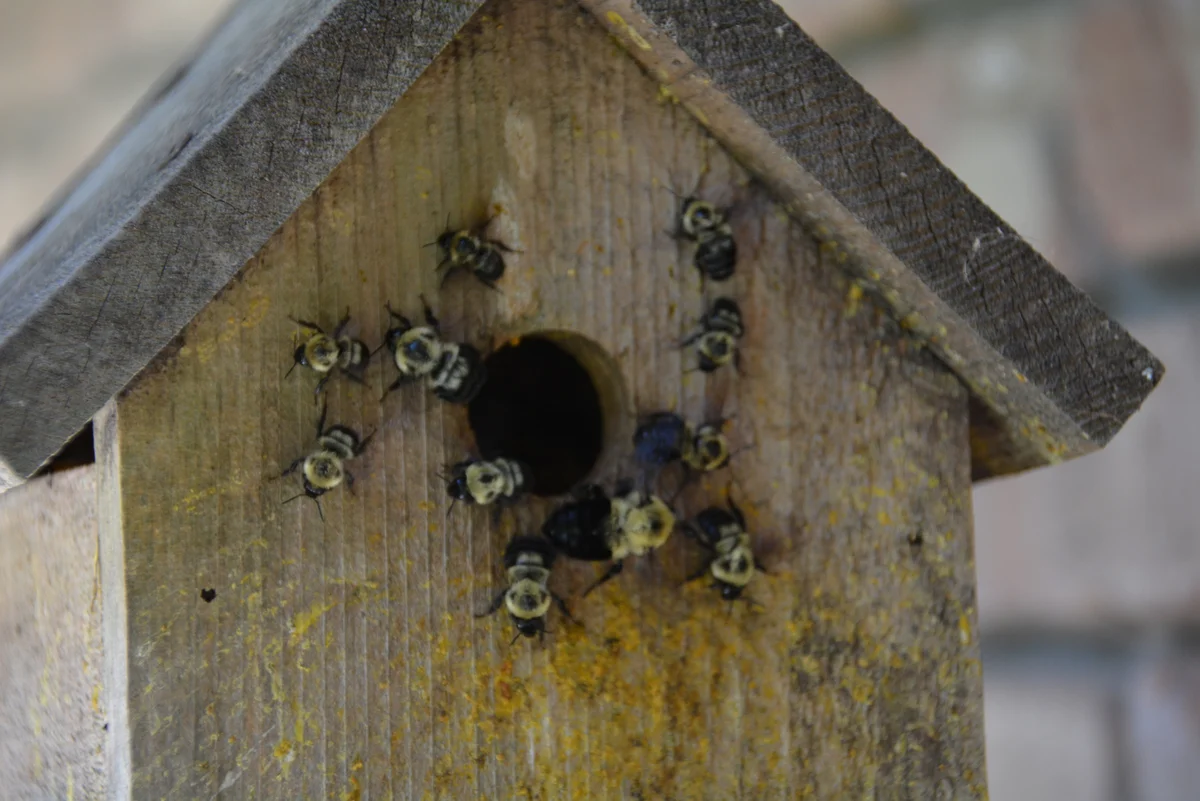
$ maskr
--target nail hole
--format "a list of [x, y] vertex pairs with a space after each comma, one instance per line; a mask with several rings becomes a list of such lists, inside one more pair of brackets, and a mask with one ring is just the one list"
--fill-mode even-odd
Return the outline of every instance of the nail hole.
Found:
[[200, 590], [200, 598], [207, 603], [211, 603], [215, 599], [217, 594], [215, 589], [209, 588]]
[[587, 478], [599, 462], [607, 437], [610, 441], [621, 425], [621, 385], [614, 362], [598, 344], [570, 332], [548, 331], [524, 336], [516, 343], [502, 346], [487, 358], [488, 383], [469, 406], [469, 420], [482, 458], [505, 456], [523, 461], [530, 467], [535, 479], [534, 494], [545, 496], [563, 494]]

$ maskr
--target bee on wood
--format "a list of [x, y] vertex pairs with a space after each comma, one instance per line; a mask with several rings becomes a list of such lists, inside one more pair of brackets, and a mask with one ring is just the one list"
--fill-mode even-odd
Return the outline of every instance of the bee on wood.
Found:
[[313, 393], [319, 394], [336, 370], [360, 384], [365, 383], [362, 376], [370, 356], [367, 346], [360, 340], [342, 336], [350, 320], [349, 309], [331, 334], [326, 334], [320, 326], [308, 321], [289, 318], [308, 333], [308, 339], [294, 351], [294, 362], [284, 378], [288, 377], [297, 365], [307, 367], [322, 376]]
[[692, 262], [704, 278], [719, 282], [728, 280], [734, 274], [737, 258], [737, 248], [726, 210], [720, 209], [711, 203], [689, 196], [681, 199], [677, 222], [677, 230], [672, 234], [677, 238], [687, 239], [697, 243]]
[[660, 468], [677, 461], [682, 461], [689, 469], [699, 472], [710, 472], [728, 465], [731, 455], [727, 439], [721, 431], [725, 420], [719, 420], [694, 426], [675, 413], [669, 412], [659, 412], [650, 415], [639, 424], [634, 433], [634, 446], [636, 458], [643, 463]]
[[349, 489], [353, 491], [354, 476], [345, 468], [345, 462], [360, 455], [374, 436], [374, 431], [363, 439], [351, 428], [341, 425], [333, 425], [326, 429], [327, 403], [322, 410], [317, 426], [317, 446], [308, 454], [297, 459], [281, 474], [281, 479], [302, 468], [303, 492], [284, 501], [288, 503], [302, 497], [312, 498], [316, 504], [322, 521], [324, 517], [318, 497], [346, 482]]
[[414, 326], [408, 318], [393, 311], [389, 305], [387, 309], [395, 325], [386, 332], [384, 345], [389, 349], [400, 375], [385, 391], [384, 396], [406, 384], [425, 378], [436, 397], [451, 403], [466, 404], [475, 398], [486, 380], [486, 371], [479, 351], [467, 344], [447, 342], [441, 338], [438, 320], [422, 296], [426, 326]]
[[504, 274], [506, 267], [503, 254], [518, 253], [500, 241], [487, 239], [483, 234], [490, 223], [490, 219], [476, 230], [448, 230], [439, 236], [436, 243], [444, 255], [437, 267], [438, 271], [446, 268], [441, 281], [442, 286], [452, 273], [459, 270], [466, 270], [487, 287], [493, 290], [497, 289], [496, 283]]
[[687, 579], [693, 581], [710, 574], [713, 579], [713, 587], [720, 590], [722, 598], [731, 601], [739, 599], [757, 569], [743, 513], [730, 498], [728, 508], [710, 507], [703, 510], [693, 520], [682, 524], [685, 533], [711, 552], [714, 556], [707, 567]]
[[496, 596], [487, 610], [475, 617], [482, 618], [495, 613], [502, 605], [506, 608], [517, 631], [513, 643], [521, 636], [543, 638], [546, 632], [545, 619], [553, 600], [564, 616], [573, 623], [579, 624], [571, 615], [565, 601], [550, 589], [548, 583], [556, 553], [551, 543], [543, 538], [530, 536], [519, 536], [512, 539], [505, 549], [504, 560], [509, 586]]
[[732, 361], [740, 371], [740, 354], [737, 348], [737, 342], [744, 334], [743, 320], [738, 303], [727, 297], [721, 297], [716, 299], [700, 321], [699, 330], [688, 336], [681, 344], [682, 348], [695, 344], [698, 356], [698, 370], [709, 373]]
[[558, 551], [569, 558], [588, 561], [611, 561], [611, 565], [603, 575], [585, 590], [584, 596], [619, 574], [627, 557], [644, 555], [657, 549], [665, 543], [674, 529], [675, 517], [669, 506], [658, 497], [637, 491], [628, 483], [619, 484], [611, 499], [600, 487], [593, 485], [582, 488], [573, 500], [555, 510], [543, 525], [542, 534], [554, 544]]
[[458, 500], [480, 506], [512, 503], [532, 489], [533, 485], [533, 475], [528, 465], [518, 460], [503, 458], [490, 460], [465, 460], [451, 466], [447, 483], [447, 493], [452, 498], [451, 509]]

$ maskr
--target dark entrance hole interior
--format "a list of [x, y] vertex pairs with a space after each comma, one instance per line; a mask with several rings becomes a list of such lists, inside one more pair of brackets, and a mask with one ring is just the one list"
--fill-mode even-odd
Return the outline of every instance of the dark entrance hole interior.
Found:
[[587, 370], [565, 350], [547, 338], [534, 335], [499, 349], [486, 359], [488, 378], [483, 390], [469, 406], [469, 419], [481, 457], [488, 459], [503, 456], [526, 462], [534, 475], [535, 495], [555, 495], [565, 493], [586, 477], [602, 451], [604, 428], [600, 396]]

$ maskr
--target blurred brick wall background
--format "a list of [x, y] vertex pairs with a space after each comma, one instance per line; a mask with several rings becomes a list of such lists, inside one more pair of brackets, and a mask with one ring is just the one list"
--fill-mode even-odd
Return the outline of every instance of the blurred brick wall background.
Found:
[[[977, 548], [984, 655], [989, 772], [993, 801], [1200, 801], [1200, 468], [1200, 417], [1192, 413], [1200, 396], [1200, 0], [782, 0], [786, 10], [985, 200], [1167, 362], [1168, 374], [1145, 408], [1106, 451], [1062, 467], [980, 486], [976, 492]], [[197, 43], [229, 0], [3, 0], [0, 4], [0, 242], [8, 241], [96, 148], [144, 92]]]

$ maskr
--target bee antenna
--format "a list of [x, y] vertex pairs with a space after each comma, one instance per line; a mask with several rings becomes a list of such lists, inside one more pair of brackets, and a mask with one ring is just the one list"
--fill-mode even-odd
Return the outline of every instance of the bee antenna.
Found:
[[287, 379], [299, 363], [300, 362], [294, 362], [287, 372], [285, 374], [284, 378]]
[[446, 518], [449, 519], [451, 513], [454, 507], [457, 502], [457, 498], [452, 498], [451, 503], [447, 510], [446, 514]]
[[325, 518], [323, 513], [323, 509], [318, 498], [313, 498], [314, 501], [318, 509], [319, 515], [323, 523], [325, 522]]
[[518, 639], [522, 636], [519, 630], [510, 642], [509, 647], [511, 648], [516, 643]]
[[301, 493], [286, 499], [280, 504], [285, 505], [300, 498], [305, 496], [305, 493]]

